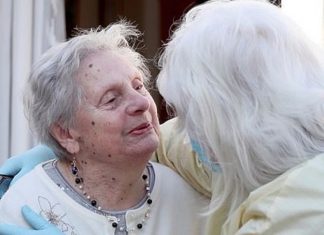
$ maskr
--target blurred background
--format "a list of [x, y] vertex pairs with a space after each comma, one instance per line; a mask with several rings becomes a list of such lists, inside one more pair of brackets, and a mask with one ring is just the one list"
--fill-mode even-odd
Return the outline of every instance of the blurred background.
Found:
[[[89, 28], [107, 25], [120, 19], [126, 19], [136, 24], [143, 33], [143, 45], [140, 49], [142, 54], [149, 59], [149, 65], [154, 78], [158, 72], [156, 64], [159, 49], [170, 35], [173, 23], [180, 19], [183, 14], [195, 5], [205, 2], [204, 0], [72, 0], [0, 0], [0, 82], [0, 164], [8, 157], [22, 152], [36, 144], [32, 137], [23, 113], [22, 98], [22, 89], [30, 71], [31, 65], [46, 50], [50, 47], [73, 36], [75, 28]], [[271, 0], [272, 3], [279, 6], [299, 24], [316, 43], [324, 44], [324, 0]], [[153, 89], [151, 92], [158, 106], [161, 123], [168, 119], [163, 102], [157, 91]]]

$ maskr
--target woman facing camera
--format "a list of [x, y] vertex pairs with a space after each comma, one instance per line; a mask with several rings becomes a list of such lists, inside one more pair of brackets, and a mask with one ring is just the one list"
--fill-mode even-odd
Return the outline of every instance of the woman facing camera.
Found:
[[159, 145], [159, 123], [155, 104], [145, 85], [149, 78], [149, 74], [142, 56], [133, 49], [128, 40], [137, 38], [139, 32], [132, 26], [123, 22], [109, 26], [104, 29], [84, 32], [78, 36], [47, 51], [34, 66], [26, 87], [25, 106], [32, 127], [41, 143], [48, 145], [54, 152], [58, 158], [41, 164], [14, 184], [0, 201], [0, 222], [28, 226], [21, 215], [20, 210], [23, 205], [28, 205], [34, 210], [60, 229], [64, 234], [106, 234], [204, 234], [203, 221], [200, 213], [206, 205], [206, 199], [196, 192], [171, 170], [158, 164], [149, 162], [150, 157]]

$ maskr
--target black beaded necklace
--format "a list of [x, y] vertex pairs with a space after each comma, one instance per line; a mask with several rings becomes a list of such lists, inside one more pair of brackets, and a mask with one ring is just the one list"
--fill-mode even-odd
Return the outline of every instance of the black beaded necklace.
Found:
[[[146, 200], [146, 202], [148, 206], [144, 214], [144, 218], [138, 223], [137, 222], [136, 228], [127, 228], [120, 226], [119, 229], [121, 231], [126, 231], [128, 232], [133, 231], [137, 228], [138, 229], [142, 229], [147, 220], [150, 218], [151, 206], [153, 202], [151, 198], [151, 194], [150, 183], [148, 175], [144, 174], [143, 173], [142, 178], [145, 182]], [[84, 189], [84, 184], [83, 186], [84, 181], [82, 177], [79, 174], [79, 170], [76, 165], [76, 161], [74, 158], [71, 164], [71, 172], [75, 178], [74, 180], [76, 185], [75, 186], [79, 188], [81, 190], [82, 194], [90, 203], [95, 208], [100, 211], [102, 210], [102, 207], [98, 205], [97, 201], [88, 194]], [[117, 229], [119, 221], [120, 220], [115, 217], [111, 216], [106, 216], [108, 220], [113, 228]]]

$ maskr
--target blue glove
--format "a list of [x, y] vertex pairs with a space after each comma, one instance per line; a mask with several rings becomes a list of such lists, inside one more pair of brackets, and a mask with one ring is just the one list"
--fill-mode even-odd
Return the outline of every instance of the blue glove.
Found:
[[25, 207], [22, 207], [22, 212], [23, 216], [28, 223], [32, 228], [33, 229], [27, 228], [23, 228], [18, 226], [6, 224], [0, 224], [0, 234], [3, 235], [63, 235], [63, 233], [56, 227], [52, 224], [51, 224], [39, 215], [32, 210], [27, 206], [23, 206]]
[[[32, 169], [38, 164], [44, 161], [49, 160], [55, 158], [55, 156], [51, 149], [43, 145], [39, 145], [19, 155], [9, 158], [0, 169], [0, 174], [11, 175], [15, 176], [13, 180], [11, 181], [10, 186], [14, 183], [21, 177]], [[0, 198], [7, 188], [5, 184], [1, 184], [0, 187]]]

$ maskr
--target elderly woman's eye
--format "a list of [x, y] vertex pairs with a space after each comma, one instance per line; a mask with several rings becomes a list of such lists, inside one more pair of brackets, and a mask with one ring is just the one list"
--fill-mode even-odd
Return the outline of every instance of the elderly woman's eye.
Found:
[[137, 88], [134, 89], [139, 90], [140, 90], [144, 88], [144, 85], [142, 84], [139, 85], [135, 87]]
[[113, 103], [116, 99], [116, 97], [114, 97], [109, 99], [104, 103], [108, 104]]

